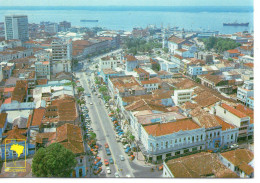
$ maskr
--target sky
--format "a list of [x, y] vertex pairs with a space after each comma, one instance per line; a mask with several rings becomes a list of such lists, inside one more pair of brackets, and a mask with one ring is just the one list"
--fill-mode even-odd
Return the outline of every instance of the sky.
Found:
[[0, 0], [0, 6], [253, 6], [253, 0]]

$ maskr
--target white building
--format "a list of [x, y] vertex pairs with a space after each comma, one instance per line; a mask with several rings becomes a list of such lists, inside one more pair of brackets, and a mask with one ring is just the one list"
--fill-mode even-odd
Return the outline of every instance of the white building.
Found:
[[156, 123], [149, 125], [143, 125], [141, 128], [141, 141], [142, 145], [140, 147], [143, 153], [147, 158], [149, 160], [155, 162], [160, 160], [164, 160], [168, 157], [175, 156], [187, 153], [194, 152], [205, 149], [205, 128], [200, 126], [190, 119], [183, 119], [177, 121], [165, 123]]
[[183, 90], [175, 90], [174, 92], [174, 96], [172, 97], [175, 104], [176, 105], [178, 106], [181, 105], [186, 102], [190, 102], [191, 100], [191, 98], [193, 90], [185, 89]]
[[162, 82], [161, 79], [160, 79], [156, 77], [154, 78], [152, 78], [148, 80], [145, 80], [141, 81], [142, 86], [145, 88], [146, 88], [147, 92], [152, 92], [152, 91], [157, 89], [159, 88], [159, 84]]
[[235, 108], [223, 103], [224, 104], [219, 104], [214, 106], [212, 109], [214, 114], [224, 119], [224, 121], [236, 126], [237, 127], [239, 128], [238, 139], [247, 139], [249, 134], [248, 130], [249, 130], [250, 121], [250, 117], [246, 115], [240, 111], [236, 109]]
[[52, 60], [55, 61], [71, 60], [72, 58], [72, 41], [70, 40], [55, 40], [51, 43], [52, 53]]
[[248, 80], [250, 81], [245, 81], [244, 85], [242, 87], [238, 87], [237, 92], [237, 100], [238, 100], [245, 104], [247, 103], [247, 99], [250, 97], [253, 97], [254, 95], [254, 84], [253, 80]]
[[220, 161], [227, 167], [234, 172], [241, 178], [253, 178], [254, 176], [254, 166], [252, 162], [254, 161], [254, 153], [247, 149], [238, 149], [234, 150], [225, 152], [219, 154]]
[[29, 40], [28, 25], [28, 19], [27, 15], [8, 15], [6, 16], [5, 17], [5, 39], [7, 40], [14, 39], [18, 39], [24, 42]]
[[107, 57], [103, 57], [100, 59], [99, 66], [100, 71], [104, 69], [113, 69], [117, 68], [117, 64], [118, 60], [116, 57], [106, 56]]
[[41, 61], [37, 62], [35, 62], [35, 66], [36, 76], [38, 78], [43, 78], [50, 79], [50, 62], [48, 61], [39, 62]]

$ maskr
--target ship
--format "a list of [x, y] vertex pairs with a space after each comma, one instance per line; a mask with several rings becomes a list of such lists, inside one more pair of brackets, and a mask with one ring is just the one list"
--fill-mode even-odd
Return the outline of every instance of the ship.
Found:
[[239, 23], [233, 22], [235, 23], [223, 23], [223, 26], [248, 26], [249, 25], [248, 21], [247, 23]]
[[86, 20], [82, 19], [84, 20], [80, 20], [80, 22], [98, 22], [98, 20]]

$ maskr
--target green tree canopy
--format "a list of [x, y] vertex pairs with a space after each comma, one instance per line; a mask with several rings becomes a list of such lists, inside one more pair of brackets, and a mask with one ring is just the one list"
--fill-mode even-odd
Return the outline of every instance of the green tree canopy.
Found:
[[54, 143], [52, 144], [46, 148], [40, 148], [36, 153], [33, 158], [32, 165], [32, 169], [33, 175], [37, 176], [38, 177], [70, 177], [72, 172], [75, 167], [77, 163], [75, 156], [73, 152], [67, 149], [62, 145], [58, 143]]
[[224, 52], [225, 51], [230, 49], [234, 49], [239, 46], [242, 45], [233, 40], [228, 38], [220, 38], [214, 37], [210, 37], [207, 39], [202, 39], [202, 41], [203, 41], [205, 45], [205, 49], [208, 50], [214, 49], [216, 51], [220, 53]]

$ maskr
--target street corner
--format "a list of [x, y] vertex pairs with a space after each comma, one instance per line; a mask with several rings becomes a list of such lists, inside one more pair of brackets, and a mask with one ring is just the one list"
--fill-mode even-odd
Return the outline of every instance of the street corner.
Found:
[[[31, 178], [32, 176], [31, 163], [32, 165], [32, 159], [27, 159], [26, 161], [22, 160], [20, 161], [16, 161], [15, 163], [12, 161], [11, 161], [6, 162], [6, 166], [4, 161], [1, 166], [0, 178], [20, 178], [24, 177], [27, 178]], [[25, 168], [18, 171], [9, 171], [12, 169], [8, 167], [14, 167], [14, 163], [16, 167], [25, 167]]]

